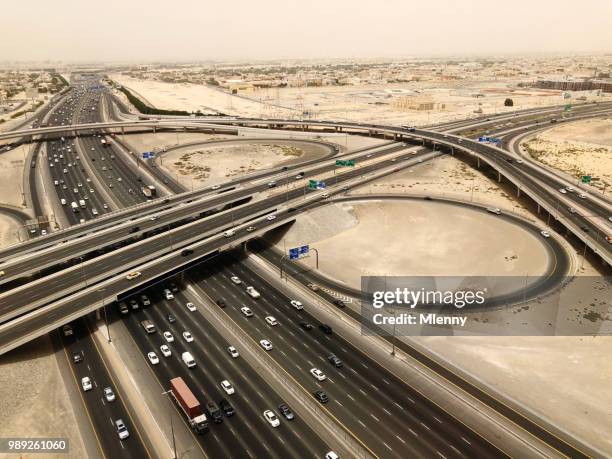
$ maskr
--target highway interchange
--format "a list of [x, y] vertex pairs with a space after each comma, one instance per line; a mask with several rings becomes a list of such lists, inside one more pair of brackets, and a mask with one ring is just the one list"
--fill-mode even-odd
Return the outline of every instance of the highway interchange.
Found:
[[[28, 335], [28, 330], [81, 316], [85, 310], [94, 311], [101, 296], [109, 304], [115, 297], [125, 298], [136, 284], [124, 278], [129, 260], [147, 268], [139, 282], [138, 296], [145, 290], [154, 304], [122, 316], [114, 306], [110, 314], [112, 321], [122, 320], [146, 360], [147, 353], [164, 343], [160, 330], [169, 330], [175, 338], [171, 356], [150, 367], [163, 390], [170, 378], [180, 373], [201, 394], [216, 401], [224, 395], [218, 382], [228, 378], [237, 389], [231, 400], [238, 413], [219, 425], [212, 425], [210, 434], [197, 440], [209, 457], [287, 457], [320, 457], [331, 448], [301, 419], [285, 422], [273, 436], [260, 414], [265, 408], [274, 409], [281, 401], [271, 385], [240, 359], [232, 359], [226, 349], [229, 344], [207, 320], [187, 310], [184, 305], [191, 300], [199, 309], [211, 306], [201, 298], [226, 299], [224, 313], [256, 342], [265, 337], [275, 345], [269, 355], [310, 392], [323, 388], [331, 399], [326, 408], [376, 455], [382, 457], [420, 457], [503, 456], [503, 452], [428, 401], [342, 339], [322, 332], [307, 310], [295, 311], [284, 295], [226, 253], [187, 271], [199, 296], [183, 288], [172, 301], [162, 298], [158, 281], [180, 271], [178, 265], [196, 265], [200, 256], [217, 252], [292, 219], [321, 202], [305, 198], [323, 194], [295, 184], [294, 174], [304, 169], [306, 178], [320, 176], [334, 169], [333, 160], [321, 161], [325, 165], [302, 164], [260, 175], [259, 184], [248, 186], [251, 177], [223, 185], [219, 191], [201, 190], [153, 201], [133, 210], [109, 215], [108, 230], [94, 231], [95, 226], [77, 225], [82, 219], [104, 221], [99, 215], [147, 201], [139, 191], [143, 181], [135, 171], [124, 148], [103, 145], [100, 140], [110, 138], [101, 129], [96, 135], [74, 138], [69, 130], [45, 143], [51, 181], [58, 180], [57, 198], [72, 202], [88, 196], [85, 209], [74, 214], [67, 206], [64, 217], [74, 229], [37, 238], [24, 245], [32, 252], [12, 261], [18, 247], [0, 253], [5, 265], [12, 262], [18, 278], [52, 262], [58, 270], [0, 295], [3, 322], [43, 305], [48, 313], [20, 317], [18, 325], [0, 330], [3, 343]], [[77, 381], [91, 368], [96, 390], [84, 393], [84, 402], [101, 439], [100, 449], [109, 457], [150, 455], [136, 435], [118, 442], [107, 419], [119, 416], [128, 421], [129, 415], [123, 403], [105, 404], [99, 388], [114, 385], [87, 331], [87, 319], [75, 323], [76, 337], [62, 337], [68, 355], [82, 351], [86, 361], [73, 365]], [[102, 100], [114, 107], [110, 111], [115, 118], [117, 111], [108, 92], [94, 79], [83, 81], [51, 114], [48, 125], [102, 122]], [[389, 173], [431, 157], [431, 151], [398, 142], [352, 154], [348, 157], [369, 161], [367, 165], [338, 175], [338, 194], [343, 194], [342, 184], [380, 170]], [[527, 181], [531, 176], [556, 191], [559, 182], [530, 165], [501, 157], [487, 159]], [[600, 222], [571, 213], [556, 200], [553, 204], [564, 218], [575, 222], [598, 242], [606, 236]], [[563, 196], [605, 220], [606, 204], [569, 193]], [[178, 355], [187, 347], [203, 365], [187, 371]], [[263, 293], [257, 301], [229, 279], [234, 274]], [[154, 336], [147, 335], [139, 324], [143, 317], [151, 319], [160, 329]], [[307, 371], [317, 365], [328, 377], [319, 383]], [[331, 352], [342, 359], [344, 366], [338, 370], [325, 359]], [[219, 237], [219, 230], [242, 225], [235, 237]], [[269, 190], [268, 181], [273, 178], [277, 187], [265, 200], [256, 198]], [[180, 335], [186, 328], [194, 335], [194, 343], [182, 342]], [[56, 263], [83, 255], [83, 259], [69, 267]], [[255, 315], [247, 319], [239, 309], [249, 304]], [[281, 324], [272, 328], [263, 318], [272, 314]], [[470, 123], [449, 123], [444, 129], [458, 129]], [[300, 320], [314, 325], [310, 332], [300, 327]], [[438, 141], [451, 141], [447, 134], [438, 134]], [[168, 324], [168, 313], [175, 315], [176, 323]], [[240, 204], [234, 209], [218, 210], [233, 203]], [[52, 239], [71, 241], [51, 246]], [[96, 246], [108, 252], [90, 253]], [[246, 232], [246, 226], [255, 226], [256, 231]], [[45, 306], [52, 301], [63, 308]], [[254, 125], [262, 121], [240, 120]], [[142, 214], [137, 223], [128, 220]], [[265, 218], [274, 212], [276, 221]], [[181, 253], [188, 246], [194, 253]], [[48, 252], [38, 249], [49, 244]]]

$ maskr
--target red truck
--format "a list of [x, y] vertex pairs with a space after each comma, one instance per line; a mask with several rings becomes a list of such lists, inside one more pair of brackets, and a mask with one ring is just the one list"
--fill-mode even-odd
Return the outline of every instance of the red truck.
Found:
[[202, 413], [202, 408], [199, 402], [181, 377], [178, 377], [170, 380], [170, 392], [175, 401], [180, 407], [187, 418], [190, 425], [196, 433], [200, 434], [206, 432], [208, 429], [208, 424], [206, 416]]

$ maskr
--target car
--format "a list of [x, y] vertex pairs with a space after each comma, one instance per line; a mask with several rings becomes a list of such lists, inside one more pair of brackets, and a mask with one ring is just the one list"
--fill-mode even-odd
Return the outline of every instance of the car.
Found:
[[217, 190], [221, 188], [221, 185], [217, 185], [219, 184], [211, 186], [211, 190]]
[[230, 279], [234, 284], [239, 285], [242, 283], [242, 282], [239, 277], [235, 276], [232, 276]]
[[521, 159], [517, 159], [517, 163], [519, 164], [523, 164], [525, 162]]
[[581, 199], [586, 199], [587, 197], [588, 196], [584, 193], [581, 193], [577, 196]]
[[548, 231], [542, 230], [540, 233], [543, 237], [548, 238], [550, 237], [550, 233]]
[[324, 404], [328, 403], [329, 399], [328, 395], [323, 391], [319, 390], [316, 391], [312, 393], [318, 401], [322, 404]]
[[569, 192], [573, 192], [574, 190], [574, 188], [570, 186], [566, 186], [567, 187], [565, 189]]
[[563, 194], [566, 194], [567, 192], [566, 190], [562, 188], [563, 189], [559, 189], [559, 192]]
[[334, 451], [330, 451], [325, 454], [325, 459], [339, 459], [339, 457]]
[[167, 317], [169, 323], [175, 323], [176, 321], [176, 319], [174, 315], [172, 314], [168, 314]]
[[324, 373], [320, 370], [316, 368], [312, 368], [310, 371], [310, 372], [318, 381], [322, 381], [326, 379], [326, 377]]
[[165, 299], [168, 300], [174, 299], [174, 295], [173, 294], [169, 289], [165, 289], [164, 292]]
[[280, 421], [276, 415], [272, 410], [265, 410], [263, 413], [264, 418], [271, 426], [275, 428], [279, 426], [280, 425]]
[[568, 210], [569, 212], [574, 214], [575, 213], [577, 212], [575, 208], [571, 207], [569, 207]]
[[276, 181], [271, 181], [267, 183], [267, 186], [270, 188], [272, 188], [276, 186]]
[[116, 398], [114, 393], [111, 387], [107, 387], [103, 389], [103, 393], [105, 398], [107, 402], [113, 402], [115, 399]]
[[224, 300], [222, 299], [218, 299], [217, 298], [216, 303], [220, 308], [225, 308], [226, 306], [226, 304]]
[[151, 304], [150, 300], [147, 295], [144, 295], [144, 294], [140, 296], [141, 301], [144, 307], [145, 306], [150, 306]]
[[248, 286], [246, 289], [247, 294], [251, 296], [253, 298], [258, 298], [260, 297], [260, 293], [253, 287], [252, 286]]
[[229, 417], [235, 414], [235, 411], [233, 407], [230, 403], [230, 402], [225, 399], [221, 399], [219, 402], [219, 406], [221, 409], [225, 414], [225, 415]]
[[73, 363], [77, 364], [83, 361], [83, 355], [82, 351], [74, 353], [73, 354]]
[[302, 178], [304, 176], [301, 174], [299, 174], [295, 176], [295, 179], [298, 180]]
[[235, 392], [235, 390], [231, 384], [228, 380], [222, 380], [220, 384], [221, 388], [229, 395], [234, 394]]
[[313, 329], [313, 326], [310, 324], [304, 321], [300, 321], [299, 324], [300, 327], [307, 331], [309, 331]]
[[270, 215], [269, 215], [265, 218], [269, 221], [273, 221], [272, 220], [276, 219], [276, 215], [272, 214]]
[[174, 340], [173, 336], [169, 331], [165, 331], [163, 334], [164, 339], [169, 343], [174, 342]]
[[334, 354], [330, 354], [327, 358], [330, 363], [336, 367], [339, 368], [343, 366], [343, 363], [341, 359], [339, 358]]
[[129, 433], [126, 426], [125, 425], [124, 421], [121, 419], [119, 419], [115, 421], [115, 426], [120, 440], [123, 440], [129, 437]]
[[129, 302], [129, 305], [132, 310], [138, 309], [139, 306], [137, 301], [135, 299], [131, 299]]
[[184, 331], [182, 334], [183, 338], [188, 342], [192, 342], [195, 340], [189, 331]]
[[264, 350], [269, 351], [273, 349], [273, 347], [270, 341], [266, 339], [262, 339], [261, 341], [260, 339], [260, 344]]
[[270, 326], [275, 326], [279, 325], [279, 322], [272, 316], [267, 316], [266, 315], [265, 320]]
[[193, 254], [195, 252], [191, 249], [184, 249], [181, 251], [181, 255], [184, 256], [188, 256]]
[[341, 309], [346, 307], [346, 305], [342, 300], [336, 299], [332, 301], [332, 304]]
[[243, 314], [247, 317], [251, 317], [254, 315], [251, 309], [245, 306], [240, 309]]
[[91, 380], [88, 376], [81, 378], [81, 384], [84, 392], [90, 391], [93, 388]]
[[196, 310], [196, 306], [191, 302], [187, 302], [186, 304], [186, 308], [191, 312], [197, 311]]
[[234, 346], [229, 346], [227, 350], [228, 350], [228, 352], [232, 358], [238, 358], [240, 354]]
[[151, 364], [155, 365], [159, 363], [159, 359], [155, 353], [155, 352], [152, 352], [152, 351], [147, 354], [148, 358], [151, 363]]
[[164, 344], [160, 346], [160, 350], [163, 356], [166, 357], [170, 357], [171, 355], [171, 351], [168, 345], [166, 344]]
[[171, 282], [169, 286], [170, 290], [174, 293], [177, 293], [179, 291], [179, 287], [175, 283]]
[[222, 423], [223, 420], [221, 411], [217, 405], [212, 401], [208, 401], [206, 404], [206, 409], [214, 424], [215, 423]]
[[279, 412], [288, 420], [293, 420], [295, 416], [294, 415], [292, 411], [286, 403], [282, 403], [278, 405]]
[[332, 334], [333, 330], [332, 329], [329, 325], [325, 324], [320, 324], [319, 327], [320, 330], [324, 332], [322, 333], [328, 334]]
[[62, 327], [62, 331], [64, 336], [66, 337], [71, 336], [74, 334], [73, 330], [71, 326], [67, 324]]
[[137, 278], [143, 274], [139, 271], [134, 271], [127, 274], [126, 277], [127, 280], [132, 280]]
[[319, 288], [317, 284], [313, 283], [308, 283], [308, 288], [309, 288], [313, 291], [319, 291]]
[[123, 314], [127, 314], [129, 313], [129, 309], [125, 302], [120, 302], [119, 305], [120, 313]]
[[291, 300], [290, 302], [291, 306], [295, 308], [297, 310], [302, 310], [303, 308], [303, 306], [301, 302], [297, 300]]
[[246, 228], [247, 233], [248, 232], [251, 232], [255, 230], [255, 227], [254, 226], [250, 226]]

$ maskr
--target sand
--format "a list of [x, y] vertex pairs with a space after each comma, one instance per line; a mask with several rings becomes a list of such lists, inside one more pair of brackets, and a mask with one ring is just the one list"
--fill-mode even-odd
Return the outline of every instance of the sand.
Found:
[[601, 191], [607, 188], [609, 193], [612, 183], [612, 119], [593, 119], [568, 124], [547, 130], [521, 144], [522, 149], [535, 159], [569, 174], [578, 180], [584, 175], [591, 175], [593, 179], [592, 186]]
[[[3, 151], [0, 154], [0, 183], [5, 184], [5, 186], [0, 187], [0, 202], [2, 203], [20, 207], [23, 203], [22, 193], [23, 183], [22, 177], [24, 164], [30, 145], [24, 145], [7, 152]], [[6, 184], [11, 184], [9, 187]]]
[[[297, 221], [288, 232], [281, 244], [292, 247], [301, 243], [309, 243], [320, 251], [320, 270], [354, 288], [360, 288], [361, 275], [417, 276], [442, 275], [455, 276], [488, 275], [523, 276], [527, 273], [538, 276], [546, 271], [548, 258], [540, 240], [521, 228], [493, 215], [438, 202], [404, 201], [365, 201], [361, 203], [346, 203], [334, 205], [335, 209], [325, 208]], [[341, 216], [343, 230], [331, 236], [318, 234], [312, 239], [309, 230], [319, 222], [330, 222], [334, 211], [353, 215], [353, 226], [343, 224], [348, 219]], [[314, 256], [307, 263], [314, 266]], [[341, 229], [336, 226], [332, 230]]]
[[25, 455], [21, 457], [59, 457], [82, 458], [86, 455], [75, 417], [72, 410], [72, 406], [56, 361], [49, 339], [46, 335], [0, 357], [0, 412], [3, 418], [0, 428], [0, 437], [38, 437], [69, 438], [71, 452], [67, 455], [52, 456], [39, 454]]

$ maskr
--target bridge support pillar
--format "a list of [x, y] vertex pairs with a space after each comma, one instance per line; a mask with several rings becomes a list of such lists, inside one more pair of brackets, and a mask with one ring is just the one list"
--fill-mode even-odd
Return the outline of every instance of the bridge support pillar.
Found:
[[153, 126], [153, 133], [156, 133], [156, 126]]
[[498, 183], [501, 182], [501, 172], [498, 171]]
[[537, 213], [540, 214], [541, 212], [541, 208], [540, 204], [537, 204]]
[[451, 147], [451, 155], [454, 156], [454, 147]]
[[122, 125], [121, 130], [121, 134], [124, 135], [125, 135], [125, 129]]
[[102, 310], [98, 309], [95, 311], [96, 315], [95, 313], [96, 317], [96, 320], [100, 320], [101, 318], [101, 311]]
[[521, 187], [517, 186], [517, 197], [520, 197], [520, 188]]
[[477, 159], [477, 167], [479, 170], [480, 166], [480, 161], [479, 157], [475, 158]]

